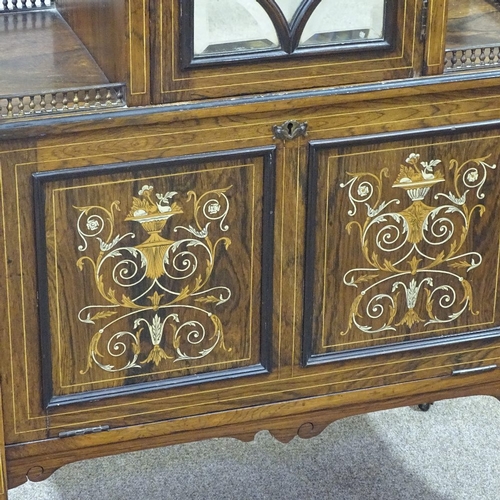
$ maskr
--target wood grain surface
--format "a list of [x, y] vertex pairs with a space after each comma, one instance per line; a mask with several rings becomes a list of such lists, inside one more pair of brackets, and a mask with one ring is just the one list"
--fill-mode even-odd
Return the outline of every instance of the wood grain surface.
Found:
[[34, 209], [45, 216], [39, 220], [40, 242], [39, 253], [47, 262], [41, 262], [39, 277], [47, 285], [39, 287], [39, 296], [48, 315], [43, 335], [50, 348], [46, 357], [52, 359], [52, 395], [59, 396], [120, 387], [129, 391], [138, 386], [144, 390], [150, 382], [163, 380], [166, 385], [198, 384], [211, 373], [220, 379], [237, 377], [240, 368], [261, 365], [264, 372], [268, 368], [260, 354], [272, 340], [264, 325], [270, 320], [262, 315], [262, 303], [272, 310], [273, 295], [269, 280], [261, 279], [270, 267], [269, 257], [272, 247], [271, 228], [264, 223], [266, 206], [274, 207], [272, 177], [266, 172], [275, 168], [261, 157], [236, 152], [220, 160], [207, 155], [201, 158], [95, 170], [92, 177], [88, 169], [41, 176], [44, 203]]
[[[87, 2], [64, 0], [59, 7], [109, 78], [125, 78], [133, 104], [150, 104], [152, 84], [154, 102], [172, 104], [83, 115], [14, 120], [0, 125], [0, 343], [0, 376], [8, 485], [42, 479], [67, 462], [109, 454], [221, 436], [251, 440], [257, 431], [268, 428], [279, 441], [315, 435], [334, 420], [359, 413], [453, 397], [481, 394], [499, 395], [500, 335], [497, 302], [500, 233], [497, 226], [500, 110], [498, 73], [420, 77], [426, 60], [431, 74], [439, 73], [446, 1], [430, 2], [433, 48], [420, 37], [421, 1], [399, 1], [394, 36], [389, 50], [311, 58], [305, 67], [301, 59], [184, 70], [180, 67], [178, 1]], [[81, 45], [58, 14], [47, 14], [59, 39], [68, 35], [71, 43], [50, 48], [64, 79], [73, 62], [90, 80], [96, 76], [70, 54], [81, 54]], [[366, 304], [366, 294], [374, 292], [377, 304], [393, 300], [388, 318]], [[93, 18], [98, 9], [116, 16], [109, 25], [114, 34], [105, 47], [107, 20]], [[389, 249], [399, 233], [405, 244]], [[0, 15], [8, 27], [15, 14]], [[388, 223], [389, 237], [379, 232]], [[19, 59], [2, 52], [5, 61]]]
[[61, 14], [85, 45], [109, 79], [114, 82], [123, 82], [127, 84], [127, 92], [126, 101], [131, 106], [147, 105], [151, 103], [150, 90], [150, 44], [149, 21], [149, 2], [145, 0], [119, 0], [107, 1], [95, 0], [89, 1], [83, 0], [62, 0], [56, 4]]
[[446, 49], [473, 47], [488, 47], [500, 44], [500, 5], [496, 2], [492, 0], [483, 0], [472, 2], [465, 0], [449, 0], [448, 13], [448, 21], [446, 39]]
[[308, 205], [315, 215], [307, 219], [315, 238], [315, 251], [309, 253], [307, 274], [312, 283], [310, 297], [306, 297], [312, 319], [313, 353], [355, 350], [386, 344], [402, 343], [498, 326], [496, 309], [498, 284], [499, 234], [494, 223], [497, 211], [498, 187], [496, 167], [500, 158], [497, 133], [479, 132], [455, 136], [429, 135], [425, 129], [420, 140], [416, 131], [409, 139], [387, 136], [387, 143], [379, 136], [368, 138], [358, 146], [345, 141], [334, 149], [326, 149], [310, 167], [314, 180]]
[[[133, 110], [109, 123], [105, 134], [88, 126], [76, 133], [69, 125], [66, 135], [62, 123], [58, 135], [41, 138], [34, 144], [12, 141], [1, 152], [5, 268], [8, 279], [5, 317], [10, 318], [2, 334], [14, 360], [3, 365], [3, 385], [14, 398], [6, 398], [6, 434], [10, 444], [57, 435], [62, 431], [104, 424], [117, 428], [157, 421], [167, 413], [169, 418], [178, 418], [294, 399], [352, 391], [363, 398], [363, 389], [428, 379], [450, 380], [453, 369], [489, 365], [497, 362], [498, 354], [494, 335], [448, 345], [444, 343], [421, 351], [407, 351], [376, 357], [363, 357], [302, 367], [303, 293], [308, 171], [307, 148], [310, 141], [375, 134], [390, 131], [413, 131], [432, 126], [449, 130], [435, 134], [451, 134], [451, 128], [493, 119], [498, 116], [498, 94], [494, 88], [462, 90], [459, 96], [446, 91], [446, 82], [441, 93], [400, 97], [396, 88], [390, 98], [341, 103], [336, 96], [322, 97], [322, 106], [303, 107], [294, 117], [308, 123], [308, 136], [284, 142], [272, 139], [272, 125], [283, 123], [290, 114], [285, 110], [259, 112], [259, 108], [223, 118], [207, 116], [197, 119], [179, 112], [174, 122], [169, 112], [134, 116]], [[277, 145], [275, 169], [276, 182], [273, 268], [272, 371], [268, 376], [253, 375], [239, 379], [154, 390], [148, 393], [115, 395], [101, 401], [87, 401], [45, 411], [41, 397], [43, 382], [40, 372], [40, 339], [36, 297], [37, 281], [33, 265], [37, 261], [34, 233], [32, 172], [45, 173], [50, 177], [44, 185], [46, 193], [56, 192], [57, 223], [65, 228], [57, 237], [67, 255], [58, 264], [69, 277], [66, 287], [86, 282], [85, 291], [60, 295], [64, 310], [77, 313], [96, 292], [90, 275], [78, 270], [75, 261], [81, 241], [77, 234], [65, 240], [78, 215], [74, 206], [102, 205], [120, 199], [121, 210], [114, 215], [121, 226], [118, 234], [125, 234], [135, 225], [138, 245], [147, 237], [136, 221], [126, 221], [132, 199], [142, 186], [141, 175], [126, 165], [199, 154], [214, 173], [199, 181], [193, 180], [171, 189], [183, 194], [200, 181], [207, 190], [213, 179], [223, 182], [210, 158], [239, 147], [266, 148]], [[64, 336], [63, 364], [67, 379], [78, 379], [88, 358], [89, 343], [94, 331], [80, 337]], [[478, 144], [489, 145], [497, 127], [493, 124], [477, 133]], [[120, 181], [120, 175], [135, 182], [132, 190], [104, 186], [111, 181]], [[123, 163], [123, 173], [107, 176], [102, 169]], [[83, 190], [74, 201], [68, 193], [76, 192], [86, 183], [97, 185], [90, 191]], [[232, 224], [239, 233], [238, 240], [245, 240], [247, 227]], [[242, 179], [230, 175], [224, 185], [241, 185]], [[225, 280], [235, 276], [231, 264], [220, 276]], [[406, 157], [390, 160], [394, 174]], [[251, 210], [252, 203], [245, 201], [238, 217]], [[163, 192], [169, 190], [167, 171], [161, 180]], [[43, 218], [54, 219], [54, 208], [48, 208]], [[68, 325], [75, 324], [74, 313], [67, 316]], [[242, 188], [235, 199], [246, 199]], [[89, 176], [78, 180], [86, 168]], [[123, 127], [128, 113], [130, 126]], [[176, 234], [170, 228], [164, 237]], [[192, 216], [186, 213], [185, 226]], [[461, 139], [455, 132], [451, 139]]]
[[107, 78], [80, 41], [56, 11], [50, 10], [0, 13], [0, 65], [3, 69], [0, 73], [0, 95], [25, 94], [99, 84], [108, 82]]

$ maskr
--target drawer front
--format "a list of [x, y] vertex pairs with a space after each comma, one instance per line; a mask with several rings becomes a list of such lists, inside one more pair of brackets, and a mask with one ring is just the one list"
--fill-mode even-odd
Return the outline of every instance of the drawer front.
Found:
[[497, 219], [500, 191], [497, 166], [500, 155], [498, 131], [489, 131], [442, 135], [437, 131], [415, 131], [376, 137], [362, 137], [335, 143], [322, 142], [313, 145], [310, 166], [305, 309], [304, 364], [420, 349], [440, 344], [445, 336], [450, 343], [471, 339], [485, 330], [494, 336], [499, 324], [497, 301], [500, 228]]

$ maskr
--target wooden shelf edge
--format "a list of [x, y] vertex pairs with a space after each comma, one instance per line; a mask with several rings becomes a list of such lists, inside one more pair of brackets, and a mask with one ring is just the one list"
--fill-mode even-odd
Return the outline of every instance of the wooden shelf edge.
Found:
[[185, 120], [247, 115], [283, 111], [293, 109], [296, 115], [303, 109], [345, 104], [355, 102], [410, 97], [427, 96], [449, 92], [456, 96], [459, 91], [475, 90], [480, 87], [485, 90], [498, 88], [500, 94], [500, 71], [470, 73], [457, 73], [372, 84], [348, 86], [329, 89], [317, 89], [299, 92], [292, 92], [187, 102], [122, 109], [103, 110], [96, 114], [51, 115], [34, 119], [27, 117], [14, 120], [0, 120], [0, 140], [33, 137], [50, 134], [59, 135], [69, 128], [73, 132], [116, 128], [128, 125], [144, 125], [151, 122], [156, 124], [177, 122]]

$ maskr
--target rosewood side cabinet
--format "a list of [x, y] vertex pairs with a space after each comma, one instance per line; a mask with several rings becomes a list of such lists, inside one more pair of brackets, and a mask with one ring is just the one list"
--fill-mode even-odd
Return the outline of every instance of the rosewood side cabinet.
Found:
[[27, 479], [40, 480], [70, 461], [226, 435], [248, 440], [265, 428], [281, 441], [316, 435], [333, 420], [363, 412], [477, 394], [500, 396], [500, 219], [500, 1], [492, 0], [108, 0], [0, 0], [0, 264], [1, 496]]

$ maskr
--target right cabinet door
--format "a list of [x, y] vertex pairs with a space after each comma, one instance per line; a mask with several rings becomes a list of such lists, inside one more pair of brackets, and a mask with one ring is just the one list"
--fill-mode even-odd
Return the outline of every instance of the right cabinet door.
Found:
[[498, 219], [500, 188], [498, 165], [500, 153], [500, 131], [491, 129], [479, 132], [471, 130], [458, 133], [416, 131], [311, 144], [306, 271], [304, 365], [376, 355], [413, 351], [497, 336], [500, 317], [497, 306], [498, 298], [500, 226]]

